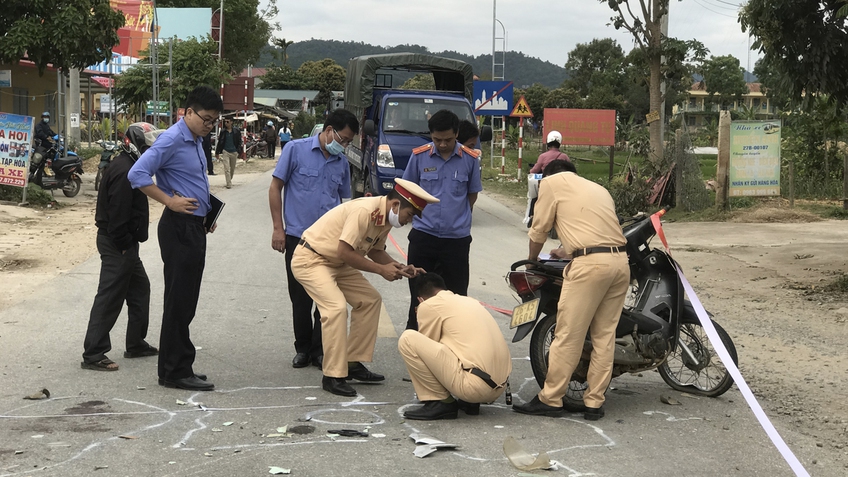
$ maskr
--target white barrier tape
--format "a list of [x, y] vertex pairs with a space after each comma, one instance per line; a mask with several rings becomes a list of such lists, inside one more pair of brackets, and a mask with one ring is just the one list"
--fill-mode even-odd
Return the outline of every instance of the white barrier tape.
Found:
[[779, 452], [797, 476], [802, 477], [809, 477], [809, 474], [782, 438], [765, 413], [742, 376], [716, 331], [707, 313], [682, 271], [678, 268], [678, 273], [684, 288], [709, 339], [715, 348], [722, 362], [730, 374], [753, 413]]

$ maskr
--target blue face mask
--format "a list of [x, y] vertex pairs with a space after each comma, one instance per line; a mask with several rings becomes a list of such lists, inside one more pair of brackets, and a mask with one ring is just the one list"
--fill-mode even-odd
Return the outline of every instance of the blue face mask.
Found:
[[[334, 137], [333, 141], [325, 145], [327, 152], [331, 155], [339, 155], [343, 153], [345, 149], [339, 142], [338, 143]], [[334, 131], [333, 131], [335, 135], [339, 135]]]
[[49, 123], [49, 118], [44, 118], [42, 119], [44, 123]]

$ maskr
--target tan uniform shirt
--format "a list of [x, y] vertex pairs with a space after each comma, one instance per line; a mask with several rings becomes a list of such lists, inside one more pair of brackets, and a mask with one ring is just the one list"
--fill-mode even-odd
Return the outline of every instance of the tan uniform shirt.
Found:
[[616, 214], [614, 202], [608, 191], [603, 186], [570, 172], [561, 172], [540, 180], [532, 227], [528, 233], [533, 242], [542, 243], [546, 241], [548, 231], [554, 226], [566, 253], [571, 254], [578, 249], [603, 246], [623, 246], [626, 242]]
[[372, 249], [384, 250], [386, 238], [392, 227], [386, 219], [387, 209], [387, 197], [366, 197], [347, 202], [333, 208], [321, 217], [302, 234], [302, 239], [307, 242], [314, 251], [322, 256], [330, 263], [341, 264], [344, 262], [338, 257], [338, 245], [340, 240], [348, 244], [358, 253], [364, 257]]
[[450, 348], [460, 361], [464, 369], [477, 368], [490, 374], [495, 383], [502, 384], [506, 381], [511, 371], [511, 358], [508, 347], [496, 322], [486, 309], [475, 299], [454, 294], [450, 291], [444, 290], [419, 305], [417, 314], [420, 333]]

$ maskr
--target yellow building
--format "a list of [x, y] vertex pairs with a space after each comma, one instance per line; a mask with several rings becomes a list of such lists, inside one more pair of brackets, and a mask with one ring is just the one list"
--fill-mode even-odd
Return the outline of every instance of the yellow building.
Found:
[[[683, 104], [673, 106], [673, 114], [674, 118], [683, 113], [687, 125], [691, 127], [701, 127], [706, 125], [720, 110], [715, 96], [711, 105], [709, 101], [709, 95], [706, 90], [705, 85], [701, 82], [695, 82], [689, 90], [687, 98]], [[740, 100], [735, 100], [728, 109], [732, 111], [743, 112], [743, 106], [752, 110], [755, 115], [755, 119], [773, 119], [778, 115], [779, 111], [762, 91], [761, 83], [747, 83], [748, 92], [742, 96]]]

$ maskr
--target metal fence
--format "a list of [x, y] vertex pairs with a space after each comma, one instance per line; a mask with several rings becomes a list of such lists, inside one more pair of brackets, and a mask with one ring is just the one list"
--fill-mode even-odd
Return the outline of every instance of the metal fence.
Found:
[[687, 128], [681, 128], [676, 132], [673, 147], [666, 148], [670, 153], [666, 158], [668, 164], [673, 167], [674, 177], [675, 204], [677, 208], [690, 212], [706, 209], [714, 204], [714, 200], [706, 187], [705, 181], [700, 168], [700, 161], [692, 151], [692, 141]]

